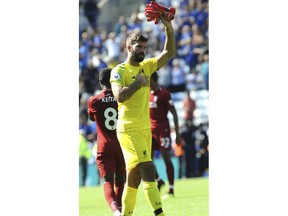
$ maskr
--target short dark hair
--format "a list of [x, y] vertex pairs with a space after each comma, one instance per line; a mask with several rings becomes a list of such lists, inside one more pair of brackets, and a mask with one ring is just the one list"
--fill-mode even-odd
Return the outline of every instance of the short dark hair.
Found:
[[100, 70], [99, 77], [99, 81], [101, 85], [110, 85], [110, 78], [111, 70], [113, 69], [109, 68], [103, 68]]
[[159, 81], [158, 80], [158, 76], [157, 71], [155, 72], [151, 75], [151, 79], [155, 82]]
[[131, 34], [127, 37], [126, 42], [127, 45], [132, 45], [136, 43], [137, 42], [147, 42], [148, 40], [149, 39], [144, 36], [139, 34], [132, 33], [134, 34]]

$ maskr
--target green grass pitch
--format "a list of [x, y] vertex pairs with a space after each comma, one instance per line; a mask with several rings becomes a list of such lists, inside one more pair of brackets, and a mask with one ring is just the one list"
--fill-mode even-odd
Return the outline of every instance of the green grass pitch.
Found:
[[[175, 180], [174, 188], [175, 192], [175, 197], [163, 200], [163, 209], [166, 216], [208, 216], [209, 214], [208, 196], [209, 186], [209, 181], [208, 177], [201, 177], [199, 178], [194, 178]], [[104, 195], [103, 186], [96, 186], [94, 187], [87, 187], [79, 188], [79, 216], [112, 216], [113, 214], [111, 210], [108, 206], [105, 200]], [[144, 196], [143, 192], [142, 183], [139, 187], [138, 191], [136, 204], [133, 216], [154, 216], [153, 212]], [[167, 192], [168, 188], [167, 182], [161, 191], [161, 195], [163, 195]]]

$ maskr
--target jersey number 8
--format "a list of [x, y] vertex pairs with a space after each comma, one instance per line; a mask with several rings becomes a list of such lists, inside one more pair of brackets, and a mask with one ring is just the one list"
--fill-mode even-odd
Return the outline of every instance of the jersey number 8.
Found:
[[114, 108], [110, 107], [111, 108], [107, 108], [104, 112], [104, 117], [106, 118], [105, 123], [106, 128], [109, 130], [115, 130], [116, 128], [117, 120], [116, 116], [117, 118], [117, 112]]

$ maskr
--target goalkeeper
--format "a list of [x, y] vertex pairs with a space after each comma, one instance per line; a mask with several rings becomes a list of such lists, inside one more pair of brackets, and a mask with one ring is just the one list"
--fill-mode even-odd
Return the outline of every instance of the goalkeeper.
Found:
[[160, 216], [165, 216], [162, 208], [162, 204], [159, 191], [155, 179], [155, 167], [151, 158], [151, 144], [152, 138], [149, 113], [150, 76], [169, 61], [175, 54], [175, 39], [171, 21], [164, 13], [154, 8], [148, 11], [146, 15], [148, 21], [161, 20], [165, 27], [166, 38], [164, 47], [162, 51], [157, 57], [149, 58], [144, 60], [147, 46], [148, 38], [141, 35], [135, 34], [129, 35], [126, 41], [126, 47], [128, 55], [126, 61], [118, 65], [112, 69], [110, 81], [113, 93], [118, 103], [117, 135], [124, 157], [126, 165], [126, 182], [122, 197], [122, 216], [128, 216], [132, 215], [135, 207], [138, 188], [142, 180], [144, 193], [155, 215]]

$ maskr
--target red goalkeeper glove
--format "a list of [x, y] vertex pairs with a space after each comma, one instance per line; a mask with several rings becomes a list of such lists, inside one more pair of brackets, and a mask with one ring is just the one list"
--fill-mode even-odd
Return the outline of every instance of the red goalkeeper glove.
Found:
[[154, 20], [154, 23], [157, 24], [158, 24], [160, 17], [160, 15], [164, 15], [164, 16], [168, 21], [172, 21], [174, 19], [175, 13], [176, 12], [175, 8], [171, 7], [167, 8], [153, 1], [150, 2], [150, 3], [146, 5], [145, 12], [146, 13], [144, 13], [147, 18], [148, 23], [149, 22]]

